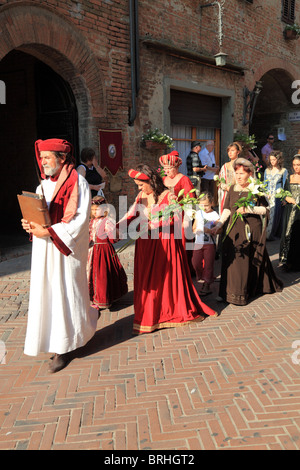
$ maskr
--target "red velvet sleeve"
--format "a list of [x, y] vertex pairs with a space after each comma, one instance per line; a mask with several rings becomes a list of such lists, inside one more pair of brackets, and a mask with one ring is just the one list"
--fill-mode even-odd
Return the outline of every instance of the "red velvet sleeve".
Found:
[[55, 231], [50, 227], [49, 226], [48, 230], [50, 234], [52, 240], [54, 244], [60, 252], [66, 256], [68, 256], [71, 254], [71, 250], [67, 247], [57, 235]]
[[[194, 187], [191, 181], [187, 176], [183, 175], [182, 177], [177, 184], [175, 188], [176, 190], [176, 194], [178, 194], [183, 188], [184, 190], [184, 196], [186, 196]], [[191, 193], [191, 197], [193, 194], [194, 193]], [[183, 197], [179, 198], [180, 199]]]
[[138, 217], [139, 213], [137, 206], [140, 202], [140, 194], [142, 193], [139, 193], [135, 200], [135, 201], [126, 214], [118, 221], [115, 228], [119, 230], [120, 228], [125, 229], [123, 228], [128, 227], [131, 222]]

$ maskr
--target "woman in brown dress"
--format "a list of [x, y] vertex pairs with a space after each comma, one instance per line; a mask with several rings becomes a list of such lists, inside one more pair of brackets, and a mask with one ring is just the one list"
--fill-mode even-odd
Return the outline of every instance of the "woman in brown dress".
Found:
[[254, 176], [254, 167], [251, 162], [243, 158], [237, 158], [234, 163], [236, 185], [231, 186], [226, 197], [224, 208], [220, 221], [215, 228], [216, 233], [220, 232], [225, 222], [229, 219], [229, 228], [231, 224], [234, 212], [242, 213], [243, 219], [239, 217], [224, 240], [222, 248], [222, 261], [220, 291], [220, 299], [236, 305], [246, 305], [251, 298], [264, 294], [277, 292], [282, 290], [282, 283], [275, 275], [266, 247], [266, 231], [268, 215], [268, 202], [264, 196], [257, 196], [253, 201], [253, 206], [236, 208], [235, 203], [242, 197], [247, 197], [249, 190], [249, 177]]

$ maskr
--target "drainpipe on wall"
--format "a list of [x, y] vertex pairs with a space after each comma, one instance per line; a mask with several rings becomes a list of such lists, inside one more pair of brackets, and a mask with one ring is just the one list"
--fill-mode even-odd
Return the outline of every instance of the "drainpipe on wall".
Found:
[[137, 112], [136, 111], [136, 100], [139, 90], [140, 85], [139, 68], [139, 44], [138, 21], [138, 0], [129, 0], [129, 4], [130, 36], [130, 49], [131, 71], [131, 106], [129, 112], [129, 125], [132, 126], [135, 120]]

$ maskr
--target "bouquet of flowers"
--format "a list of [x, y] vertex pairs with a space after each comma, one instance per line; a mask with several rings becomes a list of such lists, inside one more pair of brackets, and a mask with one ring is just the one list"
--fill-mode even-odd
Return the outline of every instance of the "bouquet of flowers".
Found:
[[[241, 197], [234, 205], [238, 210], [240, 207], [249, 208], [254, 207], [256, 203], [259, 196], [267, 196], [265, 189], [266, 189], [267, 184], [262, 182], [259, 174], [257, 179], [251, 176], [248, 180], [249, 183], [248, 188], [248, 192], [247, 196]], [[230, 232], [236, 221], [239, 217], [242, 220], [244, 220], [242, 213], [236, 211], [233, 216], [231, 225], [227, 229], [224, 237], [222, 241], [224, 241], [227, 236]], [[251, 236], [249, 224], [245, 223], [245, 232], [247, 240], [250, 241], [250, 236]]]
[[183, 212], [192, 220], [195, 216], [196, 211], [195, 207], [203, 195], [202, 193], [198, 198], [194, 198], [195, 187], [184, 197], [184, 188], [179, 192], [177, 198], [181, 200], [174, 199], [170, 204], [165, 206], [160, 210], [155, 210], [155, 205], [152, 212], [149, 213], [149, 222], [143, 225], [140, 231], [135, 233], [136, 237], [131, 237], [129, 241], [119, 248], [116, 254], [120, 253], [137, 240], [145, 235], [151, 235], [151, 230], [155, 231], [161, 226], [168, 226], [172, 220], [181, 220], [181, 215]]
[[175, 216], [181, 214], [179, 213], [185, 212], [192, 220], [195, 216], [196, 211], [194, 206], [199, 203], [199, 201], [203, 195], [202, 193], [197, 199], [192, 193], [195, 193], [196, 189], [190, 190], [188, 194], [184, 196], [184, 189], [180, 190], [178, 194], [177, 199], [173, 202], [169, 204], [160, 211], [156, 212], [157, 213], [151, 215], [151, 220], [153, 221], [157, 220], [166, 221], [173, 220]]
[[260, 173], [263, 169], [263, 166], [258, 162], [256, 162], [255, 165], [255, 170], [258, 175], [260, 175]]
[[[287, 197], [293, 198], [293, 196], [290, 191], [285, 190], [282, 188], [278, 188], [275, 194], [275, 198], [277, 198], [281, 199], [281, 201]], [[297, 204], [294, 205], [299, 209], [300, 209], [300, 206]]]
[[216, 184], [218, 187], [222, 184], [225, 184], [226, 183], [225, 178], [221, 177], [220, 179], [219, 175], [214, 175], [214, 177], [213, 178], [216, 183]]

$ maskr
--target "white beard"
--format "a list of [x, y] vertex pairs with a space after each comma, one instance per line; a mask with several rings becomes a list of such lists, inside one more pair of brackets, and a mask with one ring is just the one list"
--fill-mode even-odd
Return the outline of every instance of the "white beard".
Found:
[[43, 166], [44, 172], [46, 176], [53, 176], [60, 170], [62, 165], [61, 164], [59, 159], [56, 159], [56, 167], [54, 168], [49, 167], [46, 165]]

